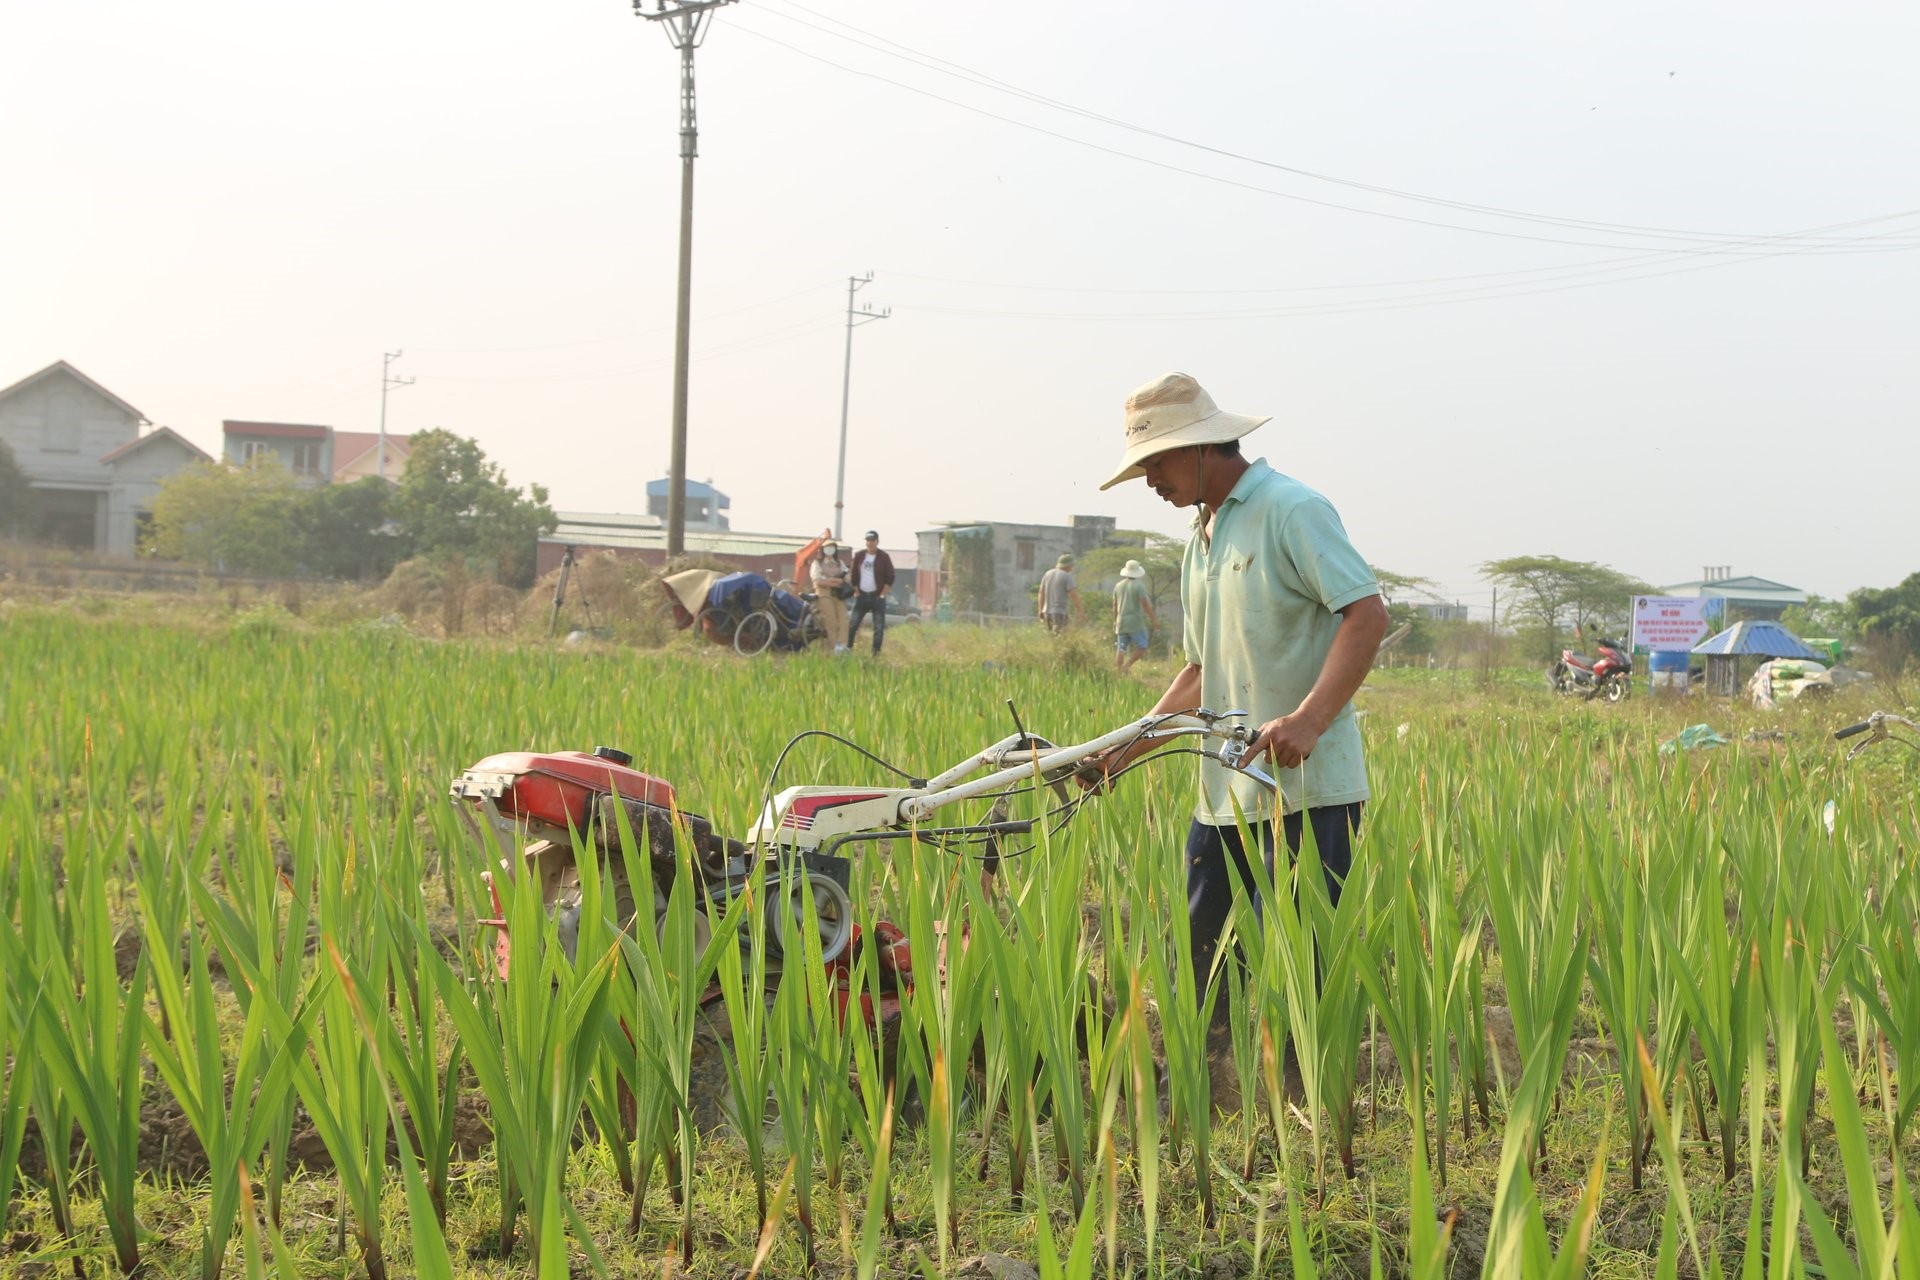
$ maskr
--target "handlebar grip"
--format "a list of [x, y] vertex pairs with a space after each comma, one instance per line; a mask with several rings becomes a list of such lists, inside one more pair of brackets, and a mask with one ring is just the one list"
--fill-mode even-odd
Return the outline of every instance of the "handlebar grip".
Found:
[[1844, 740], [1869, 731], [1871, 727], [1871, 722], [1863, 721], [1841, 729], [1835, 732], [1834, 736], [1836, 740]]

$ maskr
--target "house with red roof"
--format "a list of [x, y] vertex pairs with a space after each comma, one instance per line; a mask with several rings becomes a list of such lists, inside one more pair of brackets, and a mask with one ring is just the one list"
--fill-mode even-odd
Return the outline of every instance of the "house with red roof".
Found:
[[38, 499], [35, 537], [44, 541], [106, 553], [131, 554], [137, 549], [139, 533], [162, 481], [194, 462], [212, 462], [211, 457], [169, 427], [153, 427], [142, 412], [62, 359], [0, 390], [0, 433]]
[[382, 457], [381, 434], [377, 432], [334, 431], [332, 477], [333, 483], [350, 483], [368, 477], [381, 476], [396, 484], [405, 472], [411, 450], [411, 436], [389, 433], [384, 436], [384, 458]]

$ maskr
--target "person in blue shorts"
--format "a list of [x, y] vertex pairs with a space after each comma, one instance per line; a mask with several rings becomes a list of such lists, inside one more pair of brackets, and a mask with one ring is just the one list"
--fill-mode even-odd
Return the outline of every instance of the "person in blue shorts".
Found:
[[1116, 673], [1123, 675], [1144, 655], [1150, 641], [1152, 628], [1158, 623], [1144, 583], [1146, 571], [1140, 561], [1129, 559], [1122, 569], [1113, 594], [1116, 643]]

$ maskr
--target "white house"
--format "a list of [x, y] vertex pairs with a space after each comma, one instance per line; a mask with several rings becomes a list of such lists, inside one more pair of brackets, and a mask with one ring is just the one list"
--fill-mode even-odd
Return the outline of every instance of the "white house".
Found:
[[1808, 593], [1798, 588], [1753, 575], [1734, 576], [1730, 567], [1715, 566], [1707, 568], [1702, 578], [1661, 587], [1661, 593], [1670, 596], [1699, 596], [1723, 600], [1722, 616], [1731, 622], [1735, 615], [1743, 619], [1778, 620], [1788, 607], [1806, 605], [1809, 598]]
[[39, 500], [38, 536], [47, 541], [114, 554], [131, 554], [136, 550], [139, 528], [162, 481], [193, 461], [211, 462], [209, 455], [169, 428], [159, 427], [142, 434], [149, 421], [140, 411], [62, 360], [0, 390], [0, 432]]

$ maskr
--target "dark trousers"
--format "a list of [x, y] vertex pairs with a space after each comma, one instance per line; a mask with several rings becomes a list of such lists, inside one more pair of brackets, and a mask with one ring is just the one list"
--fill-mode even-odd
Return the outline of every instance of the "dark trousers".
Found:
[[878, 593], [857, 592], [851, 608], [848, 641], [849, 648], [854, 644], [863, 619], [869, 616], [873, 619], [872, 653], [876, 655], [882, 650], [886, 623], [885, 598]]
[[[1238, 826], [1213, 826], [1196, 820], [1191, 824], [1185, 850], [1189, 907], [1190, 949], [1197, 993], [1203, 996], [1221, 933], [1233, 904], [1234, 875], [1251, 895], [1258, 892]], [[1356, 803], [1328, 806], [1283, 815], [1282, 828], [1291, 856], [1299, 853], [1306, 819], [1311, 823], [1330, 898], [1336, 906], [1351, 865], [1352, 836], [1358, 830], [1363, 805]], [[1270, 880], [1274, 877], [1274, 843], [1272, 822], [1248, 823], [1260, 840]], [[1261, 906], [1256, 896], [1254, 905], [1257, 914]]]

